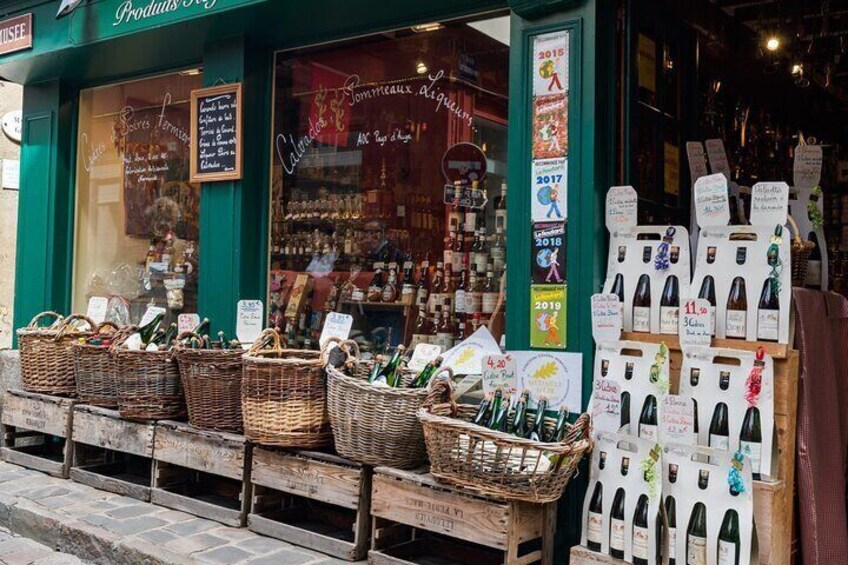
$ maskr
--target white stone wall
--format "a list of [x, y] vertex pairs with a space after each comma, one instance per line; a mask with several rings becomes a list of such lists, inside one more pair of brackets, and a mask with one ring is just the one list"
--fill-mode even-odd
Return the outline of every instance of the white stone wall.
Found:
[[[18, 191], [0, 189], [0, 349], [11, 347], [13, 316], [15, 263], [18, 197]], [[0, 82], [0, 117], [7, 112], [22, 109], [22, 86], [10, 83]], [[0, 132], [0, 159], [20, 159], [20, 147]]]

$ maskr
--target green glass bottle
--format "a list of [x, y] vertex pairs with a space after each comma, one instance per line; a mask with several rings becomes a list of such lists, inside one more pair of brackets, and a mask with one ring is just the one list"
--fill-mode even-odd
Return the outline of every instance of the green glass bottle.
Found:
[[603, 521], [603, 487], [602, 482], [598, 481], [593, 492], [589, 507], [587, 530], [587, 545], [590, 550], [597, 552], [601, 552]]
[[503, 392], [501, 388], [497, 388], [495, 392], [490, 407], [490, 415], [485, 425], [489, 428], [493, 429], [496, 418], [500, 411], [503, 401]]
[[405, 349], [403, 345], [399, 345], [388, 363], [383, 367], [375, 380], [384, 382], [389, 385], [395, 379], [394, 375], [398, 368]]
[[165, 315], [160, 313], [155, 316], [152, 320], [140, 328], [139, 327], [138, 333], [141, 338], [142, 342], [145, 346], [150, 343], [161, 322]]
[[625, 548], [625, 492], [623, 488], [619, 488], [616, 492], [611, 510], [610, 531], [610, 555], [617, 559], [623, 559]]
[[493, 400], [494, 394], [490, 392], [485, 395], [479, 406], [476, 414], [472, 420], [472, 423], [479, 425], [484, 425], [488, 420], [488, 411], [490, 407]]
[[658, 436], [657, 432], [658, 428], [657, 401], [655, 395], [647, 395], [641, 411], [638, 429], [638, 437], [652, 441], [656, 441]]
[[555, 429], [552, 435], [547, 441], [554, 442], [561, 442], [564, 440], [567, 429], [567, 420], [569, 412], [566, 406], [562, 406], [559, 411], [559, 412]]
[[630, 427], [630, 393], [624, 390], [621, 394], [620, 411], [620, 431], [623, 433], [629, 433]]
[[648, 516], [648, 497], [643, 494], [638, 499], [633, 519], [632, 528], [632, 549], [633, 565], [648, 565], [649, 559], [649, 539]]
[[676, 504], [675, 499], [671, 496], [667, 496], [665, 501], [667, 524], [668, 522], [668, 537], [669, 565], [676, 565]]
[[209, 332], [210, 328], [210, 322], [208, 318], [205, 318], [191, 331], [195, 334], [199, 335], [203, 335]]
[[524, 437], [527, 431], [526, 427], [527, 405], [529, 401], [530, 391], [525, 389], [520, 396], [516, 404], [515, 412], [513, 420], [512, 434], [520, 437]]
[[718, 536], [717, 561], [718, 565], [739, 565], [740, 561], [740, 541], [739, 520], [737, 512], [730, 508], [725, 514]]
[[508, 417], [510, 405], [510, 398], [506, 396], [502, 401], [501, 405], [491, 427], [492, 430], [506, 432], [508, 424]]
[[173, 345], [173, 342], [176, 338], [178, 334], [178, 328], [177, 324], [172, 322], [168, 327], [165, 333], [164, 339], [161, 342], [169, 348]]
[[375, 382], [375, 381], [382, 370], [382, 364], [385, 358], [379, 354], [375, 356], [374, 364], [371, 371], [369, 375], [368, 382], [371, 383]]
[[749, 458], [752, 470], [753, 480], [761, 480], [762, 432], [759, 408], [755, 407], [749, 407], [746, 412], [743, 422], [740, 434], [740, 451]]
[[713, 414], [709, 430], [709, 446], [715, 449], [730, 450], [729, 439], [728, 408], [725, 403], [721, 402], [717, 404]]
[[534, 441], [543, 441], [545, 437], [544, 426], [544, 419], [545, 411], [547, 408], [547, 400], [545, 397], [541, 397], [537, 404], [536, 414], [533, 427], [525, 437]]
[[218, 334], [218, 342], [221, 349], [230, 349], [230, 344], [228, 339], [223, 331], [219, 331]]
[[706, 508], [703, 503], [697, 502], [693, 508], [687, 530], [686, 548], [687, 561], [687, 565], [699, 565], [707, 563], [707, 534], [706, 525], [707, 521]]
[[388, 378], [387, 383], [391, 387], [396, 388], [402, 386], [402, 382], [403, 372], [407, 369], [408, 359], [405, 357], [401, 357], [398, 364], [396, 368], [393, 372]]
[[440, 356], [429, 362], [421, 372], [409, 385], [410, 388], [422, 388], [427, 386], [429, 382], [441, 365], [443, 358]]

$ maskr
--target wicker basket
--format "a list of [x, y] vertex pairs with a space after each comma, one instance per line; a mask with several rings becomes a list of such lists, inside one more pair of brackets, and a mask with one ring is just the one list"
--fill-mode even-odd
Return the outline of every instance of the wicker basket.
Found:
[[[239, 433], [243, 430], [242, 421], [241, 390], [242, 376], [242, 357], [245, 352], [241, 349], [194, 349], [177, 345], [176, 354], [187, 405], [189, 422], [195, 427], [225, 432]], [[186, 337], [199, 337], [189, 331], [178, 336], [178, 345]]]
[[[374, 362], [357, 362], [353, 376], [348, 376], [328, 364], [327, 370], [328, 380], [328, 408], [336, 450], [342, 456], [361, 463], [405, 469], [418, 467], [426, 461], [426, 451], [422, 429], [416, 414], [428, 397], [428, 388], [397, 388], [374, 386], [367, 381]], [[407, 386], [415, 376], [412, 372], [404, 371], [402, 381], [403, 387]]]
[[[431, 474], [441, 481], [466, 488], [486, 496], [507, 500], [516, 500], [537, 503], [551, 502], [560, 498], [581, 459], [592, 448], [589, 414], [583, 414], [569, 428], [564, 441], [560, 443], [541, 443], [481, 427], [470, 422], [479, 407], [468, 405], [458, 405], [452, 402], [428, 405], [417, 412], [423, 426], [428, 455], [431, 462]], [[438, 398], [437, 389], [449, 385], [443, 379], [433, 384], [434, 393], [431, 398]], [[555, 418], [545, 418], [545, 425], [549, 432], [555, 427]]]
[[[90, 345], [85, 343], [73, 343], [74, 369], [78, 396], [81, 402], [86, 404], [110, 408], [118, 407], [116, 368], [114, 358], [111, 352], [111, 348], [107, 346]], [[109, 334], [116, 341], [135, 332], [137, 328], [133, 326], [127, 326], [120, 328], [112, 322], [103, 322], [97, 328], [96, 334]]]
[[[263, 331], [243, 358], [243, 376], [241, 394], [244, 434], [253, 442], [264, 445], [308, 449], [324, 447], [333, 443], [326, 403], [326, 388], [323, 356], [320, 352], [301, 350], [286, 350], [281, 347], [279, 334], [273, 329]], [[261, 347], [266, 338], [270, 338], [270, 347]]]
[[119, 347], [113, 347], [117, 377], [118, 391], [118, 406], [120, 415], [125, 418], [141, 420], [182, 419], [186, 414], [186, 406], [177, 362], [172, 351], [146, 351], [130, 350]]
[[[96, 325], [84, 315], [76, 314], [64, 319], [57, 313], [48, 311], [37, 315], [30, 322], [28, 326], [17, 330], [20, 352], [22, 383], [24, 390], [31, 392], [60, 395], [76, 395], [76, 386], [74, 372], [74, 359], [71, 346], [77, 339], [89, 337]], [[37, 325], [46, 317], [52, 317], [56, 319], [48, 328]], [[88, 325], [88, 330], [81, 330], [74, 324], [79, 321], [85, 321]]]
[[791, 243], [791, 264], [792, 286], [805, 286], [809, 257], [815, 247], [815, 243], [811, 241], [803, 239], [796, 223], [792, 217], [788, 216], [788, 221], [794, 233]]

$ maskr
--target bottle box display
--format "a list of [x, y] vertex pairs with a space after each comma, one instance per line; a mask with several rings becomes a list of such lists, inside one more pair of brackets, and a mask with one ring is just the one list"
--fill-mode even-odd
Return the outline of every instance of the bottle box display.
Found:
[[611, 231], [610, 247], [604, 292], [617, 295], [622, 304], [623, 331], [677, 335], [678, 331], [680, 300], [690, 295], [690, 282], [691, 266], [688, 231], [683, 226], [635, 226], [621, 231]]
[[688, 348], [684, 353], [680, 384], [680, 396], [692, 398], [695, 402], [696, 427], [699, 445], [735, 452], [740, 451], [750, 459], [750, 465], [754, 479], [759, 479], [763, 476], [777, 478], [773, 472], [772, 456], [776, 455], [774, 447], [774, 360], [768, 355], [736, 350], [708, 348]]
[[662, 454], [656, 442], [634, 438], [623, 434], [602, 433], [597, 436], [591, 462], [589, 486], [583, 506], [583, 524], [581, 544], [585, 547], [637, 565], [655, 565], [658, 561], [660, 542], [659, 491]]
[[[712, 215], [714, 208], [727, 208], [726, 181], [722, 175], [712, 175], [698, 179], [695, 186], [696, 198], [701, 204], [696, 207], [701, 228], [692, 286], [693, 296], [706, 299], [711, 303], [715, 320], [715, 338], [754, 341], [768, 341], [786, 344], [789, 340], [791, 287], [790, 232], [785, 228], [788, 188], [782, 202], [772, 204], [783, 212], [751, 213], [752, 226], [728, 226], [723, 218]], [[752, 200], [759, 201], [777, 185], [785, 187], [785, 183], [759, 183], [752, 188]]]
[[665, 445], [662, 461], [662, 509], [665, 517], [664, 550], [669, 563], [708, 565], [743, 565], [751, 562], [753, 527], [753, 498], [751, 469], [747, 462], [737, 460], [728, 452], [702, 447], [690, 447], [679, 444]]
[[621, 418], [619, 432], [655, 442], [659, 441], [659, 412], [664, 392], [668, 392], [669, 374], [668, 354], [664, 345], [629, 341], [619, 341], [597, 345], [594, 372], [594, 380], [607, 379], [618, 382], [621, 390], [620, 412]]

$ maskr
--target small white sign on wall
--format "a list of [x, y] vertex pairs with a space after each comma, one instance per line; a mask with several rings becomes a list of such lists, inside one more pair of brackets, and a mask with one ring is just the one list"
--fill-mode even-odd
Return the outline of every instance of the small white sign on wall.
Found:
[[20, 161], [12, 159], [4, 159], [2, 163], [2, 189], [19, 190], [20, 184]]

